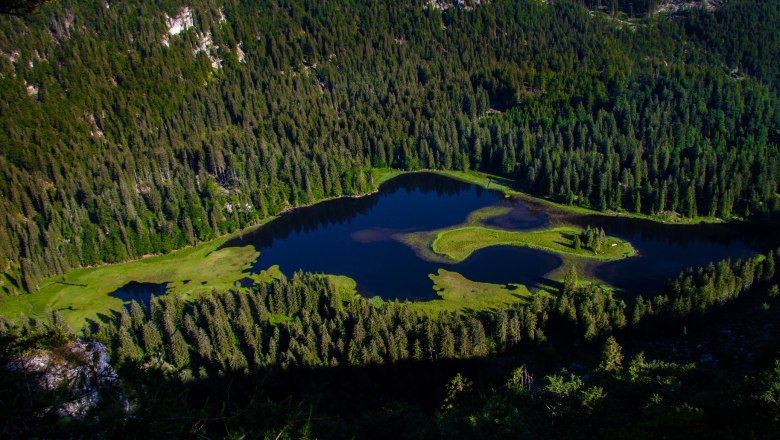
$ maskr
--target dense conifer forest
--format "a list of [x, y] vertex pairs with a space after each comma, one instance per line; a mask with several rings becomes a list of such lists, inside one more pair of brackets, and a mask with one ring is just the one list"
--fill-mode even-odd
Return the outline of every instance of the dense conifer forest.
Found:
[[[258, 223], [291, 208], [335, 196], [363, 194], [376, 189], [375, 169], [476, 170], [504, 177], [528, 194], [593, 210], [668, 218], [776, 222], [780, 209], [780, 17], [779, 3], [754, 0], [709, 1], [672, 12], [657, 12], [667, 2], [635, 0], [330, 1], [308, 0], [55, 0], [1, 5], [0, 32], [0, 295], [34, 295], [45, 278], [76, 268], [131, 260], [195, 245]], [[572, 264], [554, 290], [483, 312], [424, 314], [407, 302], [377, 301], [346, 293], [327, 276], [306, 273], [186, 298], [171, 294], [136, 303], [74, 330], [58, 311], [13, 321], [0, 315], [0, 438], [776, 438], [780, 434], [779, 249], [683, 271], [658, 292], [620, 292], [589, 280]], [[607, 239], [604, 229], [589, 226], [573, 239], [574, 247], [598, 252]], [[19, 365], [54, 360], [59, 385], [46, 385], [43, 374], [21, 374]], [[86, 407], [78, 416], [64, 416], [63, 408]], [[98, 360], [110, 358], [111, 368], [96, 371]]]
[[[780, 388], [780, 361], [775, 361], [780, 323], [769, 310], [780, 306], [776, 251], [749, 260], [727, 261], [681, 274], [662, 292], [650, 298], [619, 299], [601, 288], [577, 283], [577, 273], [571, 269], [557, 298], [537, 297], [532, 301], [481, 315], [446, 314], [435, 316], [413, 312], [408, 303], [386, 303], [378, 307], [359, 297], [345, 303], [325, 277], [301, 274], [287, 281], [261, 285], [248, 293], [241, 291], [215, 292], [188, 303], [172, 295], [156, 298], [148, 310], [135, 302], [106, 321], [89, 325], [86, 335], [109, 346], [124, 380], [120, 386], [103, 391], [103, 405], [71, 426], [55, 426], [56, 412], [40, 410], [64, 398], [55, 394], [33, 395], [23, 392], [24, 383], [3, 372], [3, 401], [15, 402], [3, 416], [3, 428], [7, 434], [31, 433], [108, 432], [123, 425], [137, 435], [157, 435], [164, 432], [256, 436], [273, 432], [291, 438], [393, 437], [401, 432], [411, 438], [498, 435], [502, 437], [555, 435], [570, 438], [646, 436], [678, 430], [681, 438], [696, 434], [772, 437], [780, 431], [777, 407]], [[738, 345], [740, 350], [753, 350], [744, 361], [761, 371], [739, 382], [726, 384], [731, 369], [711, 360], [707, 368], [694, 363], [646, 359], [641, 349], [625, 360], [616, 336], [639, 347], [653, 347], [649, 341], [704, 326], [702, 318], [723, 309], [736, 310], [735, 302], [759, 310], [754, 346]], [[55, 311], [46, 319], [34, 319], [17, 324], [0, 319], [4, 360], [35, 347], [63, 344], [74, 335]], [[535, 383], [534, 371], [544, 371], [568, 356], [555, 353], [554, 347], [576, 347], [577, 371], [555, 370]], [[121, 402], [129, 396], [136, 405], [133, 418], [124, 416]], [[480, 376], [485, 383], [477, 388], [461, 371]], [[498, 373], [506, 374], [505, 386], [491, 387]], [[386, 425], [381, 435], [371, 431], [397, 419], [403, 426]], [[432, 390], [424, 381], [433, 379], [440, 388]], [[432, 395], [442, 405], [430, 408]], [[717, 420], [722, 411], [732, 412], [725, 419]], [[728, 400], [703, 403], [708, 397]], [[520, 363], [533, 362], [533, 371]]]
[[[778, 148], [780, 124], [776, 92], [777, 10], [738, 0], [721, 12], [693, 12], [678, 18], [627, 18], [624, 13], [592, 12], [575, 1], [494, 1], [477, 7], [436, 9], [422, 1], [380, 2], [287, 2], [61, 1], [44, 4], [30, 16], [0, 16], [0, 120], [0, 217], [0, 259], [6, 292], [36, 291], [42, 278], [74, 267], [127, 260], [200, 242], [259, 221], [284, 209], [334, 195], [364, 193], [372, 188], [371, 167], [475, 169], [512, 177], [533, 194], [596, 209], [728, 218], [772, 215], [778, 211]], [[750, 27], [766, 38], [736, 30]], [[758, 13], [762, 26], [750, 25]]]

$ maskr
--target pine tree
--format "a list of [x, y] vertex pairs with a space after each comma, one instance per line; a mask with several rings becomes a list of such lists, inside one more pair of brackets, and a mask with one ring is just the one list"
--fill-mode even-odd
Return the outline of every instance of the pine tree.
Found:
[[190, 348], [181, 333], [176, 331], [171, 338], [171, 350], [173, 362], [177, 369], [181, 370], [190, 367]]
[[622, 363], [623, 359], [622, 348], [617, 342], [614, 337], [610, 336], [607, 340], [602, 351], [601, 361], [597, 369], [598, 371], [602, 371], [608, 373], [618, 373], [622, 368]]

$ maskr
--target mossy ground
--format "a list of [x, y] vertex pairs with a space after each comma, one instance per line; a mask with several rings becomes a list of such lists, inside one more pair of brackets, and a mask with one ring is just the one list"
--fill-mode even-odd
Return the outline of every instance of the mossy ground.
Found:
[[[418, 312], [436, 315], [443, 312], [454, 313], [465, 313], [495, 310], [516, 303], [526, 301], [534, 295], [547, 295], [548, 293], [542, 290], [532, 294], [527, 287], [521, 284], [515, 284], [501, 285], [471, 281], [459, 273], [443, 269], [439, 269], [437, 273], [428, 275], [432, 282], [432, 287], [440, 298], [428, 301], [418, 301], [410, 302], [412, 309]], [[331, 281], [343, 301], [349, 301], [359, 296], [356, 287], [356, 282], [349, 277], [338, 275], [326, 275]], [[385, 301], [378, 297], [368, 299], [377, 306]]]

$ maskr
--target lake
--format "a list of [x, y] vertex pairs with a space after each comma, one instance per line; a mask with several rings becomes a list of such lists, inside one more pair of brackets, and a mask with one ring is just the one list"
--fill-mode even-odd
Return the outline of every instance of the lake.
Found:
[[587, 271], [613, 287], [637, 293], [654, 293], [663, 287], [667, 279], [690, 267], [702, 266], [721, 259], [746, 257], [779, 242], [778, 234], [770, 225], [732, 224], [668, 225], [634, 218], [575, 214], [554, 209], [537, 202], [505, 197], [502, 193], [433, 173], [408, 173], [385, 182], [376, 193], [362, 197], [335, 199], [290, 211], [261, 227], [225, 243], [223, 247], [252, 245], [261, 253], [248, 272], [257, 273], [277, 264], [287, 277], [298, 271], [349, 276], [356, 281], [358, 292], [367, 297], [379, 296], [385, 299], [428, 300], [438, 298], [428, 276], [441, 268], [459, 273], [473, 281], [501, 284], [524, 284], [532, 289], [552, 284], [546, 276], [562, 264], [561, 258], [555, 254], [527, 248], [500, 246], [482, 249], [460, 263], [435, 263], [420, 258], [413, 249], [397, 240], [396, 234], [431, 230], [462, 224], [472, 211], [491, 206], [505, 207], [508, 211], [483, 222], [488, 226], [514, 230], [529, 230], [563, 223], [604, 228], [607, 234], [630, 241], [639, 252], [637, 256], [616, 262], [588, 264]]

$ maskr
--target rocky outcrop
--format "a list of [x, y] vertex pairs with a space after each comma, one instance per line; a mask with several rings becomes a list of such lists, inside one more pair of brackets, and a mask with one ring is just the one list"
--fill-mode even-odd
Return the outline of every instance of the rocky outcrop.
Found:
[[655, 12], [664, 12], [673, 13], [696, 7], [704, 7], [710, 10], [714, 10], [723, 4], [725, 0], [667, 0], [659, 3]]
[[194, 20], [192, 10], [187, 5], [181, 8], [176, 16], [170, 18], [166, 13], [164, 16], [167, 27], [166, 35], [163, 36], [162, 43], [165, 47], [169, 46], [169, 40], [170, 36], [176, 35], [194, 26]]
[[7, 363], [6, 367], [10, 372], [22, 375], [29, 385], [36, 389], [47, 392], [60, 391], [62, 397], [57, 400], [49, 410], [68, 417], [82, 417], [100, 402], [102, 392], [115, 386], [118, 380], [118, 375], [110, 363], [110, 357], [105, 346], [95, 341], [75, 341], [57, 348], [45, 350], [39, 349], [25, 355], [14, 358]]
[[473, 9], [481, 4], [483, 0], [429, 0], [428, 5], [434, 9], [445, 10], [451, 8], [465, 9], [469, 10]]

